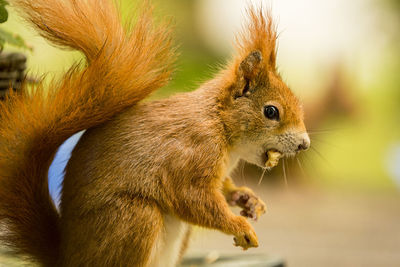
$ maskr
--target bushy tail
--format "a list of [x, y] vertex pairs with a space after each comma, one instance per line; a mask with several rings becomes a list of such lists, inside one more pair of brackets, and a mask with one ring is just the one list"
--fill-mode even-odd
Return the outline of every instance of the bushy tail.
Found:
[[149, 4], [144, 4], [135, 22], [128, 23], [129, 27], [122, 27], [119, 13], [115, 5], [106, 0], [11, 0], [10, 2], [39, 30], [40, 34], [55, 44], [82, 51], [87, 59], [87, 63], [74, 65], [60, 80], [55, 80], [48, 86], [41, 84], [33, 88], [25, 88], [22, 93], [12, 93], [0, 106], [0, 227], [0, 238], [14, 249], [18, 253], [26, 255], [46, 266], [55, 266], [59, 252], [60, 235], [59, 230], [59, 215], [50, 197], [48, 189], [47, 172], [57, 148], [72, 134], [104, 122], [123, 110], [141, 100], [168, 81], [174, 60], [174, 51], [171, 47], [170, 31], [167, 25], [154, 25]]

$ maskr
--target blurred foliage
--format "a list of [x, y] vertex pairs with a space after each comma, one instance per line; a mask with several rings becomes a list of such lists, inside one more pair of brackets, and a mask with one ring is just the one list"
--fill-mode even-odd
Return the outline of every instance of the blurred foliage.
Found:
[[[387, 35], [391, 34], [390, 43], [385, 44], [373, 72], [366, 76], [371, 77], [368, 83], [362, 82], [355, 69], [345, 69], [345, 76], [349, 84], [348, 89], [357, 106], [358, 110], [356, 116], [349, 116], [332, 109], [325, 114], [320, 124], [309, 130], [322, 133], [311, 135], [313, 148], [300, 158], [307, 176], [307, 181], [332, 187], [336, 186], [349, 188], [385, 190], [395, 188], [394, 184], [385, 167], [385, 159], [388, 148], [395, 142], [400, 141], [400, 78], [398, 74], [400, 70], [399, 60], [400, 56], [398, 34], [388, 32]], [[215, 55], [204, 43], [199, 36], [194, 22], [195, 6], [195, 1], [179, 0], [173, 1], [155, 0], [157, 8], [155, 12], [159, 18], [171, 17], [175, 26], [176, 42], [179, 48], [180, 55], [176, 64], [177, 68], [170, 84], [155, 93], [152, 98], [159, 98], [166, 97], [176, 92], [186, 92], [194, 89], [202, 82], [212, 77], [219, 63], [223, 63], [226, 55]], [[35, 52], [29, 55], [29, 66], [31, 71], [40, 75], [44, 73], [58, 73], [65, 70], [73, 62], [82, 58], [79, 53], [63, 52], [50, 46], [22, 23], [11, 14], [10, 19], [4, 25], [6, 29], [17, 32], [32, 44], [35, 48]], [[381, 21], [385, 20], [384, 16], [389, 14], [398, 20], [400, 11], [400, 1], [393, 1], [387, 0], [376, 3], [376, 8], [382, 9]], [[123, 17], [130, 16], [126, 7], [134, 5], [133, 1], [122, 0]], [[333, 71], [327, 76], [326, 87], [330, 84], [329, 75], [334, 75]], [[314, 105], [308, 99], [304, 99], [305, 105]], [[362, 62], [354, 66], [363, 68]], [[321, 99], [317, 97], [313, 101], [318, 103]], [[309, 73], [311, 77], [319, 73]], [[322, 63], [315, 61], [315, 66]], [[321, 87], [320, 91], [326, 90]], [[293, 62], [298, 59], [293, 58]]]
[[[1, 51], [6, 43], [19, 48], [31, 49], [25, 42], [23, 38], [19, 35], [15, 33], [12, 33], [1, 28], [0, 29], [0, 45]], [[8, 12], [6, 8], [7, 4], [9, 3], [5, 0], [0, 0], [0, 23], [5, 23], [8, 19]]]
[[398, 9], [397, 12], [399, 12], [400, 10], [400, 1], [398, 0], [386, 0], [386, 1], [390, 6], [391, 7]]
[[6, 8], [6, 5], [8, 5], [8, 2], [4, 0], [0, 0], [0, 23], [3, 23], [7, 21], [8, 19], [8, 12]]
[[14, 46], [20, 48], [30, 49], [21, 36], [17, 34], [11, 33], [0, 28], [0, 46], [1, 48], [4, 47], [4, 44], [8, 44], [12, 46]]

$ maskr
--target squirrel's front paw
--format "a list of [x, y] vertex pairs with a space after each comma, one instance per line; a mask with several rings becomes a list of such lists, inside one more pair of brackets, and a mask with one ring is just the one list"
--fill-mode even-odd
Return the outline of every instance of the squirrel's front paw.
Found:
[[244, 187], [239, 187], [231, 192], [228, 198], [228, 203], [232, 206], [238, 206], [243, 209], [240, 213], [242, 216], [254, 219], [256, 221], [260, 216], [266, 212], [266, 206], [264, 202], [258, 197], [254, 193], [250, 188]]
[[247, 223], [246, 227], [246, 230], [235, 235], [234, 240], [235, 244], [233, 245], [238, 246], [239, 246], [243, 248], [243, 250], [246, 250], [251, 247], [258, 247], [258, 239], [252, 227]]

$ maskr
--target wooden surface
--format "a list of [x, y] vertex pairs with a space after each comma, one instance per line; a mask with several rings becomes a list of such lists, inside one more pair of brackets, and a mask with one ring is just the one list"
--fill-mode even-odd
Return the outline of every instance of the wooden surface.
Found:
[[261, 218], [259, 222], [253, 223], [259, 238], [259, 248], [249, 250], [244, 252], [232, 245], [232, 237], [217, 232], [201, 229], [197, 230], [190, 246], [189, 252], [203, 252], [216, 251], [220, 253], [237, 253], [242, 254], [259, 253], [282, 258], [288, 267], [375, 267], [379, 266], [400, 267], [400, 193], [359, 193], [346, 190], [338, 190], [334, 192], [330, 192], [319, 189], [304, 189], [294, 188], [269, 190], [265, 187], [254, 185], [255, 191], [258, 191], [267, 204], [268, 213]]
[[271, 257], [267, 255], [261, 254], [230, 254], [221, 255], [210, 253], [211, 254], [187, 255], [184, 259], [182, 263], [179, 267], [237, 267], [284, 267], [285, 265], [283, 260], [275, 257]]
[[[248, 261], [262, 258], [268, 260], [282, 260], [290, 267], [374, 267], [378, 266], [393, 267], [400, 267], [400, 193], [358, 193], [346, 191], [327, 192], [320, 189], [300, 189], [296, 188], [268, 190], [265, 186], [253, 185], [254, 190], [258, 191], [267, 204], [269, 211], [259, 222], [253, 223], [259, 238], [260, 247], [245, 252], [233, 245], [233, 238], [212, 230], [196, 229], [187, 255], [199, 263], [199, 255], [206, 255], [210, 253], [217, 253], [219, 260], [224, 259], [224, 255], [237, 255], [234, 257], [249, 257]], [[21, 266], [22, 261], [6, 255], [0, 255], [0, 266]], [[204, 261], [198, 265], [186, 261], [184, 267], [193, 266], [247, 266], [234, 264], [217, 265], [217, 261], [212, 265], [204, 265]], [[262, 265], [247, 265], [251, 266], [264, 266]], [[258, 254], [253, 258], [252, 254]]]
[[26, 68], [26, 60], [27, 60], [25, 55], [21, 53], [11, 53], [1, 52], [0, 55], [0, 99], [4, 97], [11, 86], [15, 90], [19, 90], [21, 86], [22, 82], [24, 78], [24, 72]]

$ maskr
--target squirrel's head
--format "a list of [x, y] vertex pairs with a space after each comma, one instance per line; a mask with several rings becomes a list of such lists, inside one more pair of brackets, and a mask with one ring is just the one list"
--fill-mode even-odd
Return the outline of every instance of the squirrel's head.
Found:
[[221, 112], [224, 123], [232, 149], [240, 158], [263, 167], [267, 160], [267, 151], [272, 150], [278, 151], [284, 156], [293, 156], [300, 151], [308, 149], [310, 142], [303, 120], [303, 110], [301, 104], [289, 88], [282, 80], [276, 69], [275, 63], [276, 59], [276, 32], [270, 15], [264, 16], [262, 9], [256, 10], [252, 7], [249, 11], [250, 22], [247, 28], [240, 36], [237, 47], [239, 52], [233, 63], [229, 66], [228, 70], [222, 72], [220, 77], [223, 81], [223, 93], [224, 108]]

